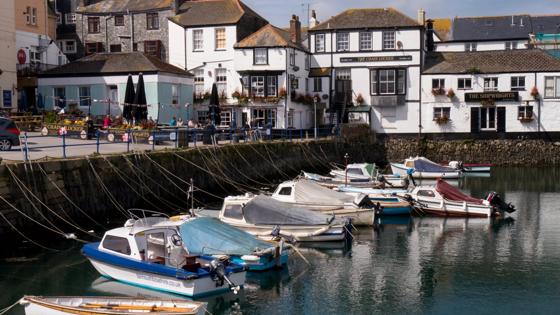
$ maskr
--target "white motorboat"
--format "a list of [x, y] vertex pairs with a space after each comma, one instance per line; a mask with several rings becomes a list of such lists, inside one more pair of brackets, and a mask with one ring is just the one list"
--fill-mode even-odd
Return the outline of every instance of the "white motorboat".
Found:
[[113, 229], [106, 232], [101, 242], [85, 244], [81, 251], [90, 261], [94, 267], [102, 276], [138, 286], [193, 297], [198, 297], [232, 290], [236, 292], [245, 282], [246, 273], [244, 265], [234, 263], [225, 255], [217, 257], [192, 253], [184, 245], [179, 229], [186, 220], [199, 220], [182, 216], [170, 219], [163, 217], [147, 217], [128, 220], [123, 227]]
[[374, 183], [378, 185], [385, 184], [394, 187], [403, 187], [406, 185], [405, 181], [405, 177], [398, 175], [384, 174], [380, 174], [376, 165], [372, 163], [356, 163], [352, 164], [348, 164], [345, 169], [335, 169], [330, 171], [330, 175], [333, 176], [333, 180], [353, 185], [357, 183], [366, 182]]
[[333, 214], [337, 217], [343, 217], [350, 218], [354, 225], [366, 226], [373, 225], [375, 218], [375, 207], [366, 194], [359, 194], [354, 197], [319, 185], [312, 181], [304, 179], [295, 179], [297, 180], [287, 181], [280, 184], [272, 195], [273, 198], [279, 201], [306, 208], [329, 215]]
[[206, 313], [206, 303], [185, 300], [171, 299], [154, 299], [119, 297], [75, 297], [55, 296], [51, 297], [33, 296], [25, 296], [20, 300], [20, 304], [24, 306], [26, 315], [63, 315], [67, 314], [102, 315], [136, 314], [155, 315], [164, 315], [191, 314], [202, 315]]
[[435, 179], [439, 178], [448, 179], [454, 179], [459, 178], [461, 173], [459, 170], [437, 164], [423, 157], [416, 157], [414, 158], [410, 158], [405, 160], [404, 164], [395, 163], [391, 163], [391, 168], [394, 175], [405, 176], [412, 175], [413, 178], [422, 179]]
[[491, 172], [491, 167], [492, 169], [493, 164], [471, 164], [465, 163], [458, 161], [451, 161], [448, 165], [452, 168], [459, 170], [460, 170], [465, 173], [487, 173]]
[[457, 188], [450, 185], [440, 178], [434, 186], [417, 186], [407, 195], [411, 197], [419, 208], [427, 213], [442, 216], [477, 217], [487, 218], [493, 216], [497, 216], [502, 215], [503, 211], [510, 212], [516, 211], [513, 205], [504, 203], [496, 193], [490, 193], [486, 199], [479, 199], [464, 194]]
[[284, 203], [265, 195], [256, 195], [247, 194], [243, 196], [232, 196], [225, 198], [219, 217], [221, 221], [248, 232], [260, 238], [270, 240], [282, 235], [299, 242], [341, 241], [347, 239], [347, 221], [330, 216], [315, 212], [311, 210]]

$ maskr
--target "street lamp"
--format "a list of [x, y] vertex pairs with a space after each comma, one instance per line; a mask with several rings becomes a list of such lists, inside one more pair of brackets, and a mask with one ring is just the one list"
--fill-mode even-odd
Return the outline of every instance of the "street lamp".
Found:
[[317, 139], [317, 116], [316, 105], [318, 101], [318, 97], [316, 95], [313, 99], [314, 109], [314, 137], [316, 141]]

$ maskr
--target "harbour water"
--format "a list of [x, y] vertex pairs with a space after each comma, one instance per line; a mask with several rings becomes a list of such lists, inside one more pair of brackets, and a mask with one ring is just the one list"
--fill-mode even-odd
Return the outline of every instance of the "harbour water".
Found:
[[[517, 207], [518, 211], [502, 220], [419, 217], [382, 220], [376, 229], [358, 229], [351, 245], [337, 244], [321, 244], [300, 250], [310, 262], [309, 266], [293, 255], [287, 269], [250, 274], [246, 287], [237, 295], [230, 294], [205, 299], [210, 303], [209, 310], [212, 314], [495, 314], [557, 314], [560, 306], [560, 168], [496, 168], [489, 178], [468, 177], [459, 182], [461, 189], [481, 198], [487, 191], [496, 190]], [[60, 252], [15, 250], [0, 262], [0, 309], [9, 305], [25, 294], [42, 295], [104, 295], [171, 296], [102, 279], [81, 254], [77, 246]], [[7, 314], [23, 314], [22, 308], [16, 307]]]

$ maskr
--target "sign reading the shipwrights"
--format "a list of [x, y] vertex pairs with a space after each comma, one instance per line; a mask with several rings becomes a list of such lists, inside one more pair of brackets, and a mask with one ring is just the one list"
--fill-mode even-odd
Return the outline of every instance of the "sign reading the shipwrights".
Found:
[[399, 56], [380, 56], [358, 57], [341, 57], [340, 60], [341, 63], [366, 62], [374, 62], [395, 61], [411, 61], [413, 56], [409, 55], [401, 55]]
[[519, 97], [518, 92], [484, 92], [480, 93], [465, 93], [465, 102], [471, 102], [492, 101], [518, 101]]

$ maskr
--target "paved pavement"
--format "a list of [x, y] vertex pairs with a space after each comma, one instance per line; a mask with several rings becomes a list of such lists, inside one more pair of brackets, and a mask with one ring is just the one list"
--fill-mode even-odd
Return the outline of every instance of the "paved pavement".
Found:
[[[41, 159], [46, 157], [59, 158], [64, 157], [64, 151], [62, 146], [63, 142], [62, 137], [54, 136], [41, 136], [40, 133], [28, 133], [28, 159], [31, 160]], [[97, 152], [97, 144], [96, 140], [84, 140], [72, 138], [65, 138], [66, 150], [66, 157], [70, 157], [85, 156]], [[111, 154], [127, 152], [127, 144], [122, 142], [118, 143], [116, 142], [112, 143], [105, 140], [100, 141], [99, 154]], [[24, 146], [22, 141], [22, 145], [17, 147], [13, 147], [11, 151], [0, 151], [0, 156], [3, 160], [12, 161], [20, 161], [24, 159]], [[129, 150], [139, 151], [152, 150], [152, 149], [159, 150], [166, 148], [175, 148], [175, 142], [165, 142], [154, 147], [150, 144], [140, 143], [130, 143]], [[200, 145], [203, 143], [197, 143]]]

